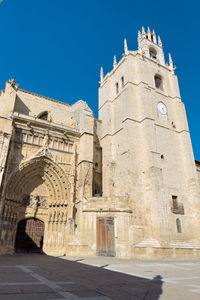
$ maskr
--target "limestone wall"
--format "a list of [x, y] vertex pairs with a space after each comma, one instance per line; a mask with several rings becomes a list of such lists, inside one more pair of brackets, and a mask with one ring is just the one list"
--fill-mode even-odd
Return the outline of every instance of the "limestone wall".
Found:
[[[45, 227], [43, 248], [46, 253], [57, 254], [65, 253], [67, 246], [77, 240], [77, 230], [80, 237], [85, 234], [81, 232], [82, 224], [82, 211], [81, 204], [83, 200], [92, 197], [94, 178], [97, 183], [101, 192], [101, 185], [98, 181], [98, 176], [101, 176], [101, 158], [97, 125], [95, 125], [93, 113], [85, 102], [81, 100], [71, 106], [39, 95], [22, 90], [13, 82], [8, 82], [0, 97], [0, 127], [1, 179], [1, 192], [0, 211], [2, 216], [0, 220], [0, 233], [1, 251], [6, 252], [13, 252], [15, 245], [15, 238], [18, 221], [27, 218], [37, 218], [44, 222]], [[43, 112], [47, 112], [45, 118], [39, 118]], [[93, 158], [97, 164], [94, 171]]]
[[[103, 195], [107, 197], [125, 196], [126, 192], [136, 213], [132, 221], [133, 228], [139, 228], [136, 240], [144, 240], [144, 245], [162, 245], [169, 248], [176, 241], [186, 241], [190, 246], [191, 240], [200, 242], [198, 233], [200, 229], [198, 220], [200, 217], [199, 188], [190, 137], [184, 105], [181, 101], [177, 78], [171, 68], [157, 60], [151, 59], [139, 51], [128, 51], [114, 68], [102, 79], [99, 91], [99, 116], [102, 121], [101, 144], [103, 151]], [[162, 89], [156, 88], [154, 78], [157, 73], [162, 79]], [[157, 107], [160, 101], [166, 106], [166, 113], [162, 114]], [[173, 210], [173, 197], [177, 197], [179, 210]], [[182, 226], [181, 235], [177, 230], [176, 222], [180, 222]], [[116, 83], [119, 88], [116, 90]], [[195, 218], [190, 218], [191, 214]]]

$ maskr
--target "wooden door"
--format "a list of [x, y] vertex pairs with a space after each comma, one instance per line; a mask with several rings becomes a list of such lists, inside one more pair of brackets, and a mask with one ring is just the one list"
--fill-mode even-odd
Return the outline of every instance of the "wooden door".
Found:
[[106, 218], [100, 217], [98, 218], [97, 219], [97, 255], [102, 256], [115, 256], [115, 252], [114, 233], [114, 218], [110, 217], [104, 217]]
[[42, 250], [43, 243], [44, 229], [44, 224], [43, 222], [39, 220], [34, 218], [29, 218], [31, 219], [27, 219], [21, 220], [18, 224], [16, 238], [15, 244], [15, 248], [16, 252], [33, 253], [41, 252]]

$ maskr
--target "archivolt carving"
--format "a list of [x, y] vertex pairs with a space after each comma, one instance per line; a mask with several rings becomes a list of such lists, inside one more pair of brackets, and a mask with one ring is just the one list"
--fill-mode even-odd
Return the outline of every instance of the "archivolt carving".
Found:
[[27, 187], [39, 177], [41, 181], [43, 181], [48, 191], [49, 204], [53, 202], [63, 204], [67, 203], [70, 186], [69, 182], [68, 182], [63, 170], [58, 166], [50, 159], [44, 156], [42, 157], [36, 157], [32, 159], [21, 164], [17, 170], [11, 176], [8, 182], [6, 190], [6, 199], [11, 199], [16, 201], [21, 202], [23, 198], [23, 194]]

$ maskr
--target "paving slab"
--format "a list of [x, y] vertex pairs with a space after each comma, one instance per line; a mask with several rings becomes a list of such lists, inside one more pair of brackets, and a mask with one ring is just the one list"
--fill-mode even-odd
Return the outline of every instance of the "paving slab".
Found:
[[59, 300], [63, 299], [74, 300], [133, 300], [137, 299], [150, 300], [179, 300], [200, 300], [200, 261], [144, 261], [129, 259], [123, 259], [104, 257], [53, 257], [45, 255], [24, 255], [16, 254], [12, 256], [0, 256], [0, 300], [39, 300], [48, 299]]

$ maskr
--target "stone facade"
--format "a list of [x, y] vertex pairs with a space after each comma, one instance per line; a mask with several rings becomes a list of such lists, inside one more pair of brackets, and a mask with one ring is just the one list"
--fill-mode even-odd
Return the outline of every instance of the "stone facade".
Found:
[[[181, 101], [177, 78], [175, 74], [171, 55], [169, 55], [169, 64], [165, 63], [162, 42], [158, 36], [158, 42], [154, 32], [142, 30], [138, 35], [138, 51], [129, 51], [126, 40], [124, 42], [124, 54], [118, 64], [114, 56], [113, 70], [104, 76], [102, 68], [99, 92], [99, 120], [95, 119], [93, 113], [86, 103], [82, 100], [70, 105], [23, 90], [12, 80], [6, 83], [5, 90], [0, 93], [0, 184], [1, 188], [0, 217], [0, 253], [13, 253], [18, 246], [16, 242], [20, 237], [25, 240], [29, 230], [36, 230], [31, 241], [47, 254], [56, 255], [109, 255], [121, 257], [150, 258], [196, 258], [200, 256], [200, 163], [194, 161], [193, 153], [184, 105]], [[39, 219], [44, 225], [40, 248], [37, 244], [37, 226], [32, 224]], [[26, 220], [31, 220], [31, 228], [20, 229]], [[30, 250], [30, 243], [24, 241], [22, 248]]]

